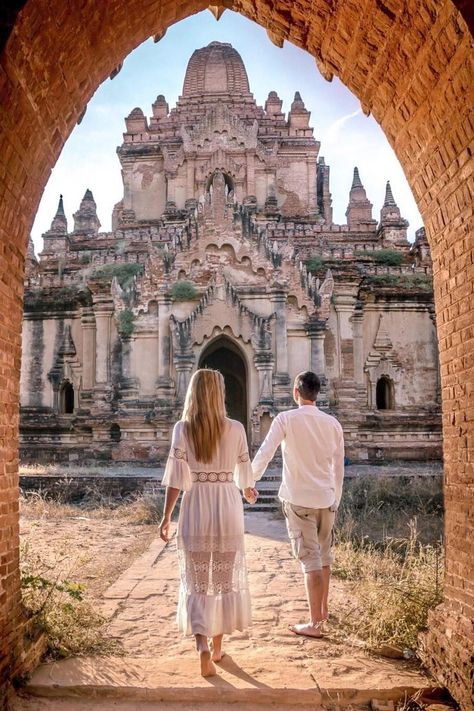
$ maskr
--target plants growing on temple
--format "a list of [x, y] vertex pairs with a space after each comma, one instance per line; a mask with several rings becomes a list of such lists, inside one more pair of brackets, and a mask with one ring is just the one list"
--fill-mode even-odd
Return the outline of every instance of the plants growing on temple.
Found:
[[355, 256], [364, 257], [370, 257], [377, 264], [388, 266], [400, 266], [403, 262], [403, 253], [394, 249], [382, 249], [380, 250], [375, 250], [371, 251], [365, 250], [356, 250], [354, 253]]
[[117, 322], [118, 330], [120, 335], [125, 338], [130, 337], [134, 330], [134, 316], [132, 311], [130, 308], [126, 308], [119, 312], [117, 316]]
[[305, 261], [305, 264], [308, 271], [312, 273], [319, 271], [324, 265], [324, 261], [320, 255], [314, 255]]
[[122, 289], [126, 289], [132, 284], [134, 277], [142, 274], [144, 268], [142, 264], [136, 263], [115, 263], [113, 264], [107, 264], [94, 270], [91, 275], [93, 279], [102, 279], [108, 281], [112, 281], [113, 277], [117, 278], [119, 284]]
[[424, 274], [414, 274], [393, 274], [371, 275], [365, 277], [364, 284], [369, 286], [380, 287], [391, 287], [411, 289], [420, 289], [424, 291], [432, 291], [432, 280], [431, 276]]
[[179, 302], [184, 301], [195, 300], [198, 296], [198, 292], [194, 284], [188, 281], [177, 281], [171, 289], [171, 295], [173, 300]]

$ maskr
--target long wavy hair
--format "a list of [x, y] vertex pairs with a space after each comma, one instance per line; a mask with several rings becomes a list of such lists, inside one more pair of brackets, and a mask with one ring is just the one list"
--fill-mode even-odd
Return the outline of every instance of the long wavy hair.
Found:
[[226, 423], [225, 394], [224, 378], [220, 372], [212, 369], [199, 369], [193, 374], [187, 390], [182, 417], [185, 427], [186, 434], [192, 447], [197, 460], [204, 463], [209, 463], [213, 458], [223, 434]]

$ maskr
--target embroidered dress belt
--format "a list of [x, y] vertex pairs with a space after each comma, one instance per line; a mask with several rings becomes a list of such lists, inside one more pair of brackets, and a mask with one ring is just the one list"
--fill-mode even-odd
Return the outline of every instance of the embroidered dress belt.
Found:
[[233, 472], [222, 471], [218, 472], [191, 471], [192, 478], [193, 482], [198, 482], [225, 483], [233, 481]]

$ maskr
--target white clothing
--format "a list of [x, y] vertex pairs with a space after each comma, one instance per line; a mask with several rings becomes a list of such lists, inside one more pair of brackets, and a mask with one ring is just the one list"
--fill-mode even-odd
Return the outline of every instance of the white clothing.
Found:
[[317, 509], [338, 506], [341, 498], [344, 473], [344, 444], [342, 427], [335, 418], [321, 411], [314, 405], [305, 405], [283, 412], [276, 416], [264, 441], [251, 464], [256, 481], [261, 478], [277, 448], [281, 443], [283, 461], [282, 482], [279, 491], [279, 498], [294, 505]]
[[179, 630], [186, 634], [201, 634], [210, 637], [247, 628], [251, 623], [251, 612], [245, 560], [243, 505], [239, 489], [255, 486], [255, 482], [251, 468], [245, 431], [241, 423], [227, 418], [227, 426], [212, 462], [204, 463], [197, 461], [185, 434], [184, 423], [180, 420], [174, 427], [171, 447], [162, 484], [184, 491], [178, 520], [177, 545], [181, 577], [177, 618]]

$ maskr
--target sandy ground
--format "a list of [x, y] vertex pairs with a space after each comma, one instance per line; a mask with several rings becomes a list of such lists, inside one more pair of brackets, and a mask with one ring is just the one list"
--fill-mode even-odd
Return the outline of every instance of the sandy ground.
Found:
[[99, 597], [130, 565], [148, 546], [151, 541], [157, 534], [157, 526], [139, 524], [125, 516], [115, 515], [113, 511], [85, 512], [76, 507], [48, 505], [43, 502], [33, 502], [27, 505], [23, 502], [21, 515], [20, 536], [22, 548], [28, 547], [28, 558], [38, 557], [42, 561], [38, 564], [45, 572], [66, 578], [85, 585], [87, 596]]

